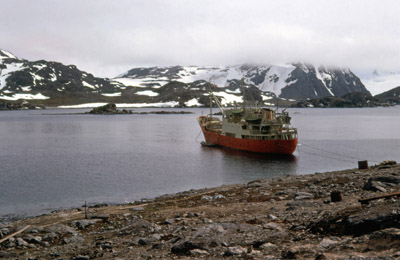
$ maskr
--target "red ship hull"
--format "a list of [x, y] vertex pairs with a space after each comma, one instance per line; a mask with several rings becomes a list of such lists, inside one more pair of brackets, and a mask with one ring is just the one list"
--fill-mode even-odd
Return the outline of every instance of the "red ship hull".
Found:
[[206, 142], [212, 144], [230, 148], [240, 150], [254, 152], [258, 153], [277, 154], [293, 154], [297, 146], [298, 139], [284, 140], [261, 140], [243, 139], [227, 136], [212, 132], [206, 130], [203, 125], [201, 125], [202, 131], [204, 135]]

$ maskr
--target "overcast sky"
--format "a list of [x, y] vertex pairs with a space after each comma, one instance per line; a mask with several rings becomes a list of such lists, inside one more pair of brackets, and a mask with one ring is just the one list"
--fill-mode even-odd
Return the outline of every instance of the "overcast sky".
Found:
[[0, 0], [0, 49], [8, 50], [18, 57], [30, 60], [46, 59], [76, 65], [81, 69], [102, 77], [113, 77], [131, 68], [139, 66], [188, 65], [231, 65], [249, 62], [266, 64], [299, 61], [307, 61], [313, 63], [349, 67], [353, 69], [379, 69], [400, 70], [400, 1], [396, 0], [352, 0], [295, 0], [291, 1], [279, 0], [95, 0]]

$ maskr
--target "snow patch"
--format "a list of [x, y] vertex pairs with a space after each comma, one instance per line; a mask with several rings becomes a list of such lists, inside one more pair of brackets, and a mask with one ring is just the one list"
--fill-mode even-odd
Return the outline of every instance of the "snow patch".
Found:
[[50, 81], [54, 81], [53, 82], [57, 80], [57, 77], [55, 73], [51, 73], [49, 74], [50, 78]]
[[229, 93], [236, 94], [240, 94], [241, 92], [240, 88], [236, 88], [238, 89], [232, 91], [232, 90], [227, 89], [226, 92]]
[[194, 98], [190, 100], [186, 102], [185, 101], [185, 105], [189, 107], [196, 106], [203, 106], [203, 104], [199, 103], [197, 99], [195, 98]]
[[292, 65], [288, 65], [284, 66], [271, 65], [273, 66], [270, 66], [268, 71], [266, 74], [265, 78], [270, 80], [266, 80], [257, 86], [263, 91], [267, 91], [275, 93], [278, 97], [281, 93], [282, 89], [288, 85], [289, 84], [285, 81], [290, 77], [291, 72], [296, 68]]
[[11, 53], [5, 50], [0, 50], [0, 59], [9, 58], [17, 59], [18, 58]]
[[85, 87], [91, 88], [92, 89], [96, 89], [96, 87], [90, 84], [85, 81], [82, 81], [82, 85]]
[[150, 90], [147, 90], [143, 91], [139, 91], [134, 94], [141, 95], [150, 96], [152, 97], [157, 96], [160, 94], [155, 92], [154, 92]]
[[34, 81], [40, 81], [44, 79], [44, 78], [35, 74], [31, 72], [30, 71], [30, 75], [33, 77]]
[[0, 71], [0, 90], [6, 86], [6, 79], [10, 76], [12, 72], [18, 71], [23, 69], [26, 67], [23, 67], [23, 63], [12, 63], [10, 64], [6, 64], [6, 68], [1, 70]]
[[27, 87], [21, 87], [22, 91], [27, 92], [32, 90], [30, 86], [25, 86]]
[[39, 70], [40, 70], [46, 67], [46, 65], [44, 64], [35, 64], [37, 65], [33, 65], [33, 67], [38, 69]]
[[242, 96], [238, 96], [231, 94], [230, 94], [223, 92], [214, 92], [214, 95], [220, 97], [222, 97], [222, 99], [221, 101], [222, 105], [231, 104], [235, 102], [238, 103], [242, 103], [243, 101], [243, 100]]
[[153, 86], [153, 88], [158, 88], [165, 84], [169, 82], [168, 80], [161, 80], [158, 78], [142, 78], [138, 79], [126, 78], [115, 78], [113, 80], [123, 84], [126, 86], [130, 86], [135, 87], [133, 86], [140, 87], [147, 87], [147, 84], [159, 84], [159, 86]]
[[17, 93], [19, 94], [15, 94], [10, 97], [11, 96], [5, 96], [2, 94], [0, 94], [0, 99], [9, 100], [17, 100], [21, 99], [28, 100], [40, 100], [49, 99], [49, 97], [47, 97], [41, 94], [42, 93], [34, 94], [21, 94]]
[[[143, 107], [174, 107], [179, 105], [179, 102], [172, 101], [170, 102], [150, 103], [119, 103], [115, 105], [119, 108], [123, 108], [138, 107], [136, 108]], [[58, 106], [58, 108], [93, 108], [103, 106], [107, 104], [108, 103], [87, 103], [85, 104], [76, 105], [64, 106]]]
[[114, 97], [121, 96], [121, 92], [118, 92], [114, 93], [105, 93], [101, 94], [101, 95], [109, 97]]
[[[324, 86], [330, 94], [330, 95], [335, 96], [331, 90], [330, 88], [331, 86], [332, 80], [331, 75], [325, 73], [321, 70], [320, 69], [316, 69], [316, 75], [317, 79], [319, 79]], [[326, 83], [327, 80], [329, 83], [329, 87]]]

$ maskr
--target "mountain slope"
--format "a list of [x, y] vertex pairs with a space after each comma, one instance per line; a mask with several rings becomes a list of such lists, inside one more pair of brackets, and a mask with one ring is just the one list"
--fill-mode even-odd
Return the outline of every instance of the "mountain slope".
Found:
[[[262, 65], [246, 64], [233, 66], [205, 67], [192, 66], [188, 67], [179, 66], [165, 67], [134, 68], [120, 75], [114, 79], [99, 78], [80, 70], [75, 66], [45, 60], [31, 61], [21, 59], [6, 51], [0, 49], [0, 100], [10, 101], [19, 100], [33, 100], [32, 102], [49, 106], [70, 105], [76, 105], [86, 103], [127, 103], [133, 106], [203, 106], [209, 104], [209, 97], [208, 93], [211, 87], [215, 94], [220, 97], [223, 104], [230, 105], [245, 100], [273, 102], [275, 96], [286, 99], [302, 99], [332, 96], [341, 96], [348, 93], [359, 92], [370, 95], [357, 76], [347, 69], [320, 67], [302, 63], [297, 63], [282, 65]], [[219, 87], [214, 89], [213, 84]]]
[[348, 93], [359, 92], [370, 94], [357, 76], [349, 70], [345, 69], [321, 67], [317, 68], [310, 64], [298, 63], [284, 65], [267, 65], [263, 66], [246, 64], [234, 66], [208, 67], [198, 67], [194, 66], [188, 67], [177, 66], [169, 67], [134, 68], [116, 77], [115, 80], [124, 84], [134, 86], [143, 86], [157, 88], [172, 80], [188, 83], [198, 80], [210, 81], [220, 87], [228, 87], [236, 83], [237, 80], [244, 80], [245, 83], [254, 85], [263, 91], [271, 92], [282, 98], [303, 99], [330, 96], [341, 96]]
[[381, 102], [391, 103], [394, 104], [400, 104], [400, 86], [397, 87], [390, 90], [377, 95], [374, 97], [376, 98]]
[[54, 100], [55, 103], [72, 98], [72, 97], [84, 100], [91, 99], [91, 96], [100, 96], [105, 93], [113, 93], [120, 90], [123, 85], [113, 81], [106, 79], [94, 77], [93, 75], [79, 70], [73, 65], [65, 65], [61, 63], [42, 60], [36, 61], [29, 61], [21, 59], [6, 51], [0, 49], [0, 99], [7, 100], [16, 100], [21, 99], [32, 100]]

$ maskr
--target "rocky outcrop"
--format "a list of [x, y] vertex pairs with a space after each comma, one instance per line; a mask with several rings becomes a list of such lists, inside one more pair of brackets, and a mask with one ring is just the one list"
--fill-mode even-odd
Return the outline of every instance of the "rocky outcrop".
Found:
[[118, 110], [116, 104], [110, 103], [111, 104], [106, 104], [106, 105], [94, 108], [90, 111], [86, 113], [93, 114], [128, 114], [132, 114], [132, 112], [133, 111], [124, 109], [122, 110]]
[[377, 95], [374, 97], [377, 99], [382, 103], [394, 104], [399, 105], [400, 103], [400, 86], [390, 90]]
[[0, 110], [28, 110], [41, 109], [45, 109], [45, 106], [41, 104], [33, 104], [26, 102], [4, 102], [0, 101]]

